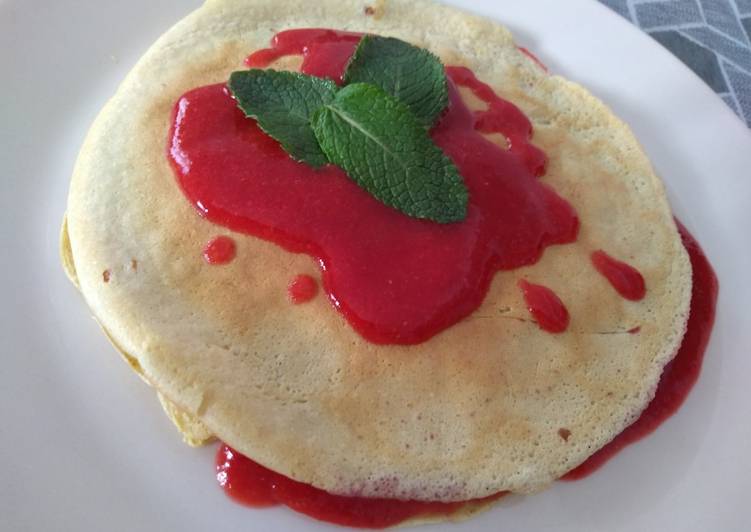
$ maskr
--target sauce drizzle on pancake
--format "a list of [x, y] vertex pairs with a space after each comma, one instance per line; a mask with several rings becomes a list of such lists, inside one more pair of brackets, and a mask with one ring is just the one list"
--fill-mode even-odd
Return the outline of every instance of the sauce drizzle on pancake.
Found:
[[521, 289], [529, 311], [536, 321], [541, 329], [553, 333], [560, 333], [566, 330], [570, 321], [569, 314], [565, 306], [558, 296], [550, 289], [544, 286], [530, 283], [524, 280], [520, 280], [518, 284]]
[[548, 72], [548, 68], [538, 57], [526, 48], [518, 45], [519, 52], [520, 51], [535, 62], [543, 71]]
[[[530, 143], [532, 124], [516, 106], [498, 96], [466, 67], [447, 67], [450, 104], [430, 133], [435, 143], [456, 163], [471, 194], [466, 221], [446, 225], [411, 218], [375, 200], [332, 164], [318, 170], [291, 159], [276, 141], [261, 131], [254, 120], [246, 118], [222, 84], [197, 88], [183, 95], [176, 104], [167, 152], [182, 190], [203, 217], [222, 226], [274, 242], [289, 251], [310, 254], [322, 268], [322, 286], [333, 304], [363, 338], [377, 344], [413, 344], [423, 342], [472, 313], [482, 303], [495, 271], [516, 269], [537, 262], [548, 245], [570, 243], [577, 238], [579, 220], [572, 206], [538, 178], [545, 172], [546, 155]], [[271, 48], [254, 53], [247, 63], [260, 67], [289, 54], [303, 54], [302, 72], [338, 80], [360, 36], [328, 30], [289, 30], [276, 35]], [[465, 86], [488, 105], [487, 109], [473, 112], [462, 102], [457, 86]], [[508, 138], [509, 149], [501, 148], [484, 136], [493, 132]]]
[[597, 250], [591, 254], [590, 258], [592, 263], [598, 272], [605, 277], [621, 296], [632, 301], [639, 301], [646, 295], [646, 288], [644, 278], [637, 269], [626, 263], [615, 259], [601, 250]]
[[258, 50], [247, 57], [245, 62], [248, 67], [263, 68], [281, 58], [292, 55], [303, 55], [303, 61], [300, 68], [301, 72], [318, 77], [329, 77], [338, 83], [342, 83], [342, 76], [354, 49], [362, 37], [361, 33], [338, 31], [327, 29], [297, 29], [279, 32], [272, 39], [270, 48]]

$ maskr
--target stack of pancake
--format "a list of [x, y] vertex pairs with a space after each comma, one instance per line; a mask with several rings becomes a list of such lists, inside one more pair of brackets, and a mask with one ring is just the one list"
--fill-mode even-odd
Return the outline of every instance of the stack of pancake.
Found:
[[[508, 31], [496, 23], [441, 5], [420, 1], [392, 0], [367, 10], [361, 0], [212, 0], [168, 31], [141, 59], [93, 124], [75, 167], [62, 237], [63, 263], [108, 337], [129, 363], [158, 392], [166, 410], [191, 445], [216, 437], [270, 469], [333, 493], [424, 500], [455, 501], [482, 497], [504, 490], [526, 493], [540, 490], [585, 460], [631, 423], [650, 401], [665, 364], [674, 356], [685, 331], [691, 288], [691, 269], [661, 183], [628, 127], [582, 87], [546, 72], [516, 47]], [[305, 305], [290, 305], [285, 289], [290, 279], [302, 273], [321, 278], [317, 265], [308, 255], [289, 253], [271, 242], [235, 233], [236, 260], [217, 268], [201, 259], [201, 246], [217, 234], [232, 234], [200, 217], [181, 192], [165, 153], [173, 106], [182, 93], [196, 87], [225, 81], [251, 51], [265, 47], [276, 30], [307, 27], [324, 27], [394, 36], [434, 52], [448, 65], [466, 65], [501, 96], [517, 105], [534, 123], [534, 143], [550, 157], [544, 181], [574, 206], [582, 222], [577, 242], [548, 248], [536, 265], [497, 273], [481, 306], [471, 316], [417, 346], [375, 345], [360, 337], [322, 294]], [[566, 303], [572, 320], [563, 334], [546, 334], [530, 318], [517, 281], [523, 277], [546, 285]], [[590, 252], [601, 248], [639, 268], [647, 284], [647, 295], [639, 302], [624, 300], [590, 264]]]

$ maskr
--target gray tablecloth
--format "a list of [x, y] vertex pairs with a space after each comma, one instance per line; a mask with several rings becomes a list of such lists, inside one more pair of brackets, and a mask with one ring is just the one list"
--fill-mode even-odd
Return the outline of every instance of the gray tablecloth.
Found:
[[751, 127], [751, 0], [598, 0], [638, 26], [667, 48], [695, 72]]

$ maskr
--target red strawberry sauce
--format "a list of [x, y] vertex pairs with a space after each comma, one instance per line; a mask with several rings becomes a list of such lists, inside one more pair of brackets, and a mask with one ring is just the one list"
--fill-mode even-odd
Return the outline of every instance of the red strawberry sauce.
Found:
[[309, 275], [301, 274], [295, 277], [290, 283], [288, 287], [288, 295], [290, 300], [295, 304], [300, 304], [309, 301], [315, 297], [318, 287], [314, 278]]
[[525, 280], [520, 280], [518, 284], [521, 289], [529, 311], [541, 329], [553, 333], [559, 333], [563, 332], [567, 329], [570, 319], [569, 314], [565, 306], [558, 296], [550, 289], [544, 286], [530, 283]]
[[[422, 342], [466, 317], [482, 303], [494, 273], [535, 263], [548, 245], [573, 242], [580, 223], [572, 206], [538, 178], [545, 173], [546, 155], [530, 143], [532, 124], [517, 107], [499, 97], [466, 67], [447, 67], [451, 104], [430, 132], [433, 140], [455, 162], [469, 189], [470, 202], [466, 219], [460, 223], [442, 224], [411, 218], [377, 201], [332, 164], [319, 170], [292, 160], [278, 143], [260, 130], [255, 121], [245, 118], [223, 84], [197, 88], [183, 95], [176, 104], [169, 146], [170, 160], [183, 191], [202, 216], [229, 229], [273, 241], [289, 251], [310, 254], [321, 266], [323, 290], [353, 328], [369, 341], [382, 344], [412, 344]], [[302, 72], [339, 79], [359, 37], [328, 30], [291, 30], [277, 34], [270, 49], [254, 53], [246, 62], [259, 67], [280, 56], [303, 53]], [[461, 100], [456, 86], [469, 87], [489, 108], [472, 113]], [[511, 146], [504, 150], [486, 138], [482, 133], [502, 133]]]
[[236, 244], [232, 238], [225, 236], [219, 236], [210, 240], [203, 249], [203, 256], [207, 263], [217, 265], [226, 264], [232, 261], [236, 253]]
[[626, 263], [613, 258], [600, 249], [591, 254], [591, 261], [596, 270], [605, 277], [619, 294], [626, 299], [636, 301], [642, 300], [646, 293], [646, 288], [644, 279], [640, 272], [633, 267]]

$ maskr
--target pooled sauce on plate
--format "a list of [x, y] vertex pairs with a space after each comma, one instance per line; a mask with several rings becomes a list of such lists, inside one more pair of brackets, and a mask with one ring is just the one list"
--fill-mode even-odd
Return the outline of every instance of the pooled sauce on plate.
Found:
[[[239, 109], [223, 83], [190, 90], [177, 101], [169, 146], [169, 157], [183, 191], [202, 216], [222, 226], [274, 242], [289, 251], [310, 254], [321, 266], [323, 290], [353, 328], [367, 340], [381, 344], [411, 344], [423, 342], [467, 316], [482, 303], [494, 273], [536, 263], [547, 246], [575, 241], [580, 223], [573, 208], [538, 177], [545, 173], [546, 155], [530, 143], [532, 124], [516, 106], [500, 98], [465, 67], [447, 67], [450, 105], [431, 131], [432, 140], [455, 162], [469, 189], [470, 202], [466, 219], [460, 223], [442, 224], [411, 218], [377, 201], [332, 164], [318, 170], [294, 160]], [[275, 36], [272, 48], [254, 53], [246, 62], [259, 67], [288, 54], [303, 54], [302, 72], [338, 80], [360, 36], [328, 30], [288, 30]], [[461, 100], [457, 86], [465, 86], [488, 105], [487, 110], [472, 112]], [[511, 146], [506, 151], [486, 138], [482, 133], [501, 133]]]
[[232, 499], [249, 506], [260, 508], [283, 504], [294, 510], [319, 520], [346, 526], [365, 528], [383, 528], [398, 524], [412, 517], [445, 516], [453, 514], [470, 503], [481, 503], [499, 499], [505, 492], [498, 493], [482, 499], [450, 503], [371, 498], [333, 495], [304, 483], [298, 482], [270, 470], [238, 453], [226, 444], [221, 444], [216, 459], [216, 474], [219, 484]]

